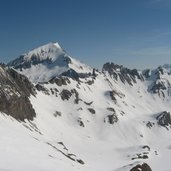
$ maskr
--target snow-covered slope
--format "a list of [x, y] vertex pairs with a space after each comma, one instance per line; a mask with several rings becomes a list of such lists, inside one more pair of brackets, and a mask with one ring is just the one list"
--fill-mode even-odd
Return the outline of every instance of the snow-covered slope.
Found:
[[[41, 170], [52, 171], [56, 170], [65, 171], [129, 171], [138, 164], [147, 163], [153, 171], [167, 171], [171, 170], [170, 160], [171, 154], [171, 96], [170, 92], [171, 78], [169, 65], [161, 66], [154, 70], [139, 71], [135, 69], [133, 70], [111, 63], [107, 63], [103, 66], [102, 73], [87, 66], [68, 56], [58, 44], [48, 44], [30, 52], [8, 64], [28, 76], [35, 86], [33, 87], [34, 93], [30, 94], [29, 99], [36, 114], [32, 121], [25, 119], [25, 122], [18, 121], [11, 117], [3, 113], [0, 116], [0, 129], [1, 133], [0, 150], [0, 160], [4, 163], [0, 166], [0, 170], [17, 171], [24, 170], [43, 171]], [[45, 72], [39, 72], [38, 66]], [[34, 68], [37, 73], [32, 72]], [[33, 58], [34, 54], [37, 57]]]
[[67, 53], [62, 49], [58, 43], [49, 43], [45, 45], [44, 45], [33, 50], [27, 53], [22, 55], [18, 58], [8, 63], [8, 66], [12, 67], [19, 71], [21, 73], [25, 75], [33, 82], [43, 82], [48, 81], [52, 78], [60, 75], [67, 72], [67, 71], [81, 73], [87, 73], [91, 72], [92, 69], [84, 64], [75, 59], [74, 59], [67, 55]]

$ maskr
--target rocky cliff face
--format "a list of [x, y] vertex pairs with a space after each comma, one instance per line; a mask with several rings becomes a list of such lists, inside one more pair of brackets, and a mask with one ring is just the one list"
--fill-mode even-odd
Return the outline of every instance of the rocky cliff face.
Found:
[[0, 68], [0, 111], [12, 116], [13, 117], [16, 119], [23, 121], [26, 119], [32, 120], [34, 116], [36, 116], [35, 112], [31, 104], [29, 99], [30, 95], [35, 95], [35, 91], [33, 86], [25, 76], [19, 74], [15, 71], [14, 70], [1, 65]]
[[132, 86], [134, 82], [135, 83], [136, 83], [136, 79], [142, 80], [143, 81], [144, 79], [142, 73], [135, 69], [132, 69], [132, 70], [122, 66], [123, 65], [119, 65], [112, 63], [107, 63], [103, 65], [102, 71], [105, 72], [107, 71], [116, 81], [119, 79], [124, 83], [126, 82]]
[[130, 170], [131, 171], [152, 171], [152, 170], [148, 164], [144, 163], [141, 165], [140, 164], [135, 166], [135, 167]]

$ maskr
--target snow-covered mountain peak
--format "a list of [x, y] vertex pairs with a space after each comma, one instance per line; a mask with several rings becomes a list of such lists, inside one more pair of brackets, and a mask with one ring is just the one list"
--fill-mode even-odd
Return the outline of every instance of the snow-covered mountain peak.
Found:
[[39, 47], [31, 51], [26, 54], [25, 55], [24, 59], [28, 61], [31, 60], [35, 60], [36, 57], [38, 61], [39, 59], [40, 61], [48, 59], [53, 61], [57, 60], [58, 56], [59, 58], [60, 56], [65, 54], [64, 50], [62, 49], [60, 45], [56, 42], [57, 43], [49, 43], [45, 45]]
[[171, 72], [171, 64], [165, 64], [161, 67], [167, 70], [169, 72]]
[[58, 48], [62, 48], [61, 47], [58, 42], [56, 42], [52, 44], [54, 45]]
[[58, 76], [69, 71], [70, 70], [72, 70], [72, 72], [81, 73], [87, 73], [92, 72], [92, 69], [84, 64], [75, 59], [70, 57], [61, 47], [58, 43], [49, 43], [47, 44], [39, 47], [22, 55], [16, 59], [8, 63], [8, 66], [12, 67], [28, 77], [32, 82], [43, 82], [48, 81], [54, 77]]

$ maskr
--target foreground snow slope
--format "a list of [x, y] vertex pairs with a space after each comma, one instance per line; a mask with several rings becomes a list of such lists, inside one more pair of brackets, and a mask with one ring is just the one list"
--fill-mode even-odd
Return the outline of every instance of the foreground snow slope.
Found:
[[[91, 86], [87, 87], [85, 83], [80, 83], [79, 88], [77, 88], [77, 82], [71, 79], [70, 84], [59, 87], [53, 84], [48, 84], [44, 85], [50, 92], [56, 88], [58, 89], [57, 98], [54, 94], [46, 95], [41, 92], [37, 97], [32, 99], [32, 103], [38, 114], [39, 114], [34, 121], [38, 127], [52, 137], [60, 138], [69, 148], [85, 162], [85, 166], [82, 166], [81, 170], [115, 170], [124, 166], [135, 162], [145, 162], [149, 163], [153, 170], [166, 170], [170, 169], [169, 159], [170, 151], [170, 137], [171, 139], [169, 128], [163, 127], [157, 124], [156, 116], [161, 112], [165, 110], [170, 110], [170, 102], [163, 103], [162, 99], [158, 98], [158, 95], [154, 95], [147, 93], [143, 85], [144, 83], [139, 82], [133, 87], [120, 83], [116, 84], [112, 79], [108, 78], [110, 82], [105, 81], [106, 77], [99, 74], [94, 82]], [[80, 100], [78, 104], [74, 103], [75, 99], [73, 96], [68, 100], [62, 100], [60, 96], [61, 93], [64, 88], [68, 90], [75, 88], [79, 95]], [[118, 92], [121, 92], [126, 96], [116, 97], [116, 102], [112, 101], [106, 94], [106, 90], [111, 91], [111, 83], [113, 89]], [[113, 112], [106, 110], [113, 107], [115, 109], [115, 113], [119, 120], [113, 123], [109, 123], [107, 116]], [[142, 156], [147, 153], [148, 159], [141, 159], [137, 158], [137, 153]], [[90, 108], [94, 109], [96, 113], [92, 114], [88, 109]], [[62, 115], [60, 116], [54, 117], [56, 111]], [[82, 102], [93, 102], [90, 106]], [[155, 124], [151, 127], [147, 126], [149, 122]], [[84, 127], [80, 125], [80, 120], [84, 123]], [[50, 131], [46, 129], [50, 124], [51, 126]]]
[[[134, 164], [145, 162], [149, 164], [154, 171], [165, 171], [170, 169], [171, 143], [171, 132], [169, 127], [163, 127], [157, 124], [156, 115], [163, 110], [170, 110], [170, 102], [165, 103], [156, 96], [146, 93], [142, 83], [140, 82], [134, 87], [120, 83], [116, 83], [112, 79], [108, 78], [110, 82], [104, 80], [107, 78], [99, 73], [92, 85], [88, 86], [82, 81], [77, 89], [78, 82], [72, 79], [66, 78], [71, 82], [66, 85], [59, 86], [55, 83], [53, 84], [49, 83], [43, 84], [47, 91], [37, 91], [37, 95], [30, 98], [37, 115], [33, 121], [19, 122], [4, 114], [0, 115], [1, 119], [0, 130], [1, 130], [0, 153], [0, 158], [2, 162], [1, 170], [33, 170], [37, 171], [46, 170], [50, 171], [57, 170], [64, 171], [69, 170], [78, 171], [76, 170], [109, 171], [125, 171], [131, 168], [130, 164]], [[79, 94], [80, 102], [75, 104], [75, 95], [73, 95], [67, 100], [61, 99], [61, 93], [63, 89], [72, 90], [74, 87]], [[117, 92], [121, 92], [126, 96], [117, 97], [117, 103], [111, 100], [109, 96], [106, 94], [106, 90], [111, 90], [111, 84], [116, 86], [112, 86]], [[115, 109], [118, 121], [110, 124], [106, 117], [112, 112], [106, 109], [110, 107]], [[142, 157], [145, 153], [149, 159], [141, 159], [136, 157], [138, 153]], [[152, 127], [148, 127], [147, 122], [155, 123]], [[95, 114], [93, 114], [87, 109], [91, 108], [95, 110]], [[136, 93], [137, 89], [141, 92], [140, 95]], [[58, 90], [57, 94], [52, 91]], [[80, 122], [84, 123], [84, 127]], [[92, 105], [87, 103], [92, 102]], [[130, 91], [127, 91], [128, 87]]]
[[[44, 171], [52, 171], [56, 170], [65, 171], [129, 171], [133, 166], [144, 162], [149, 164], [153, 171], [167, 171], [171, 170], [170, 160], [171, 154], [171, 117], [170, 113], [171, 109], [170, 90], [171, 80], [169, 64], [154, 70], [147, 70], [143, 71], [131, 70], [112, 63], [106, 63], [103, 68], [103, 73], [89, 67], [66, 55], [66, 54], [58, 44], [48, 44], [32, 51], [16, 60], [10, 63], [15, 69], [29, 77], [34, 84], [35, 93], [31, 94], [29, 98], [36, 115], [32, 121], [20, 122], [2, 113], [0, 116], [0, 129], [1, 133], [0, 150], [0, 159], [2, 162], [0, 170], [18, 171], [23, 170]], [[42, 70], [39, 73], [39, 66]], [[64, 59], [68, 59], [67, 63]]]

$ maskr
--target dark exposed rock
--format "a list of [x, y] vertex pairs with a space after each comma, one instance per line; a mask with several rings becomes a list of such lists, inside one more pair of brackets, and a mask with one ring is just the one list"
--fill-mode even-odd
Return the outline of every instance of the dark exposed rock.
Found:
[[171, 96], [170, 91], [171, 84], [170, 83], [169, 79], [166, 78], [170, 75], [169, 71], [164, 69], [163, 67], [159, 66], [157, 69], [153, 70], [147, 70], [143, 71], [143, 74], [145, 78], [149, 81], [151, 81], [151, 83], [148, 87], [148, 89], [147, 89], [149, 93], [158, 94], [159, 97], [163, 99], [165, 99], [169, 96]]
[[141, 147], [144, 149], [148, 149], [146, 150], [150, 151], [150, 147], [147, 145]]
[[25, 120], [23, 119], [25, 119], [33, 120], [33, 116], [34, 118], [36, 115], [34, 110], [28, 98], [29, 97], [23, 96], [20, 97], [14, 96], [9, 99], [5, 97], [7, 96], [1, 94], [0, 101], [0, 111], [12, 116], [13, 117], [16, 119], [23, 121]]
[[131, 70], [131, 69], [126, 68], [121, 65], [119, 65], [112, 63], [107, 63], [103, 65], [103, 69], [102, 70], [103, 72], [107, 71], [115, 80], [118, 80], [118, 76], [119, 77], [121, 81], [125, 84], [126, 82], [132, 86], [134, 82], [135, 83], [136, 83], [136, 79], [138, 79], [142, 81], [144, 80], [143, 75], [139, 73], [138, 72], [136, 69]]
[[[137, 69], [133, 69], [131, 70], [130, 71], [130, 75], [133, 76], [134, 79], [137, 77], [139, 80], [144, 81], [143, 75], [137, 72], [139, 71]], [[135, 80], [135, 82], [136, 82], [136, 81]]]
[[114, 90], [112, 91], [114, 95], [116, 95], [121, 98], [125, 97], [125, 95], [121, 93]]
[[162, 81], [155, 81], [152, 86], [151, 89], [151, 90], [153, 93], [157, 93], [161, 90], [166, 90], [167, 89], [165, 85]]
[[164, 71], [162, 67], [160, 65], [157, 69], [162, 76], [164, 73]]
[[61, 96], [62, 101], [63, 100], [69, 100], [72, 95], [72, 94], [69, 90], [65, 89], [64, 88], [60, 94]]
[[145, 78], [149, 78], [151, 76], [150, 71], [150, 69], [147, 69], [142, 72], [144, 73], [142, 73]]
[[107, 97], [109, 95], [112, 100], [116, 103], [117, 101], [116, 96], [120, 97], [121, 98], [125, 97], [125, 95], [114, 90], [110, 91], [107, 91], [106, 93]]
[[[35, 90], [33, 86], [28, 79], [28, 78], [23, 75], [19, 74], [19, 73], [12, 69], [8, 68], [6, 71], [9, 76], [10, 74], [11, 80], [18, 90], [18, 87], [25, 95], [30, 96], [30, 94], [35, 95]], [[9, 83], [9, 80], [7, 80], [7, 83]], [[4, 81], [3, 83], [5, 83]]]
[[132, 158], [132, 160], [139, 159], [148, 159], [148, 155], [144, 154], [137, 154], [137, 156]]
[[125, 85], [126, 81], [129, 85], [133, 86], [131, 78], [127, 75], [124, 74], [124, 75], [120, 73], [118, 73], [119, 77], [123, 84], [124, 83]]
[[116, 114], [111, 114], [113, 115], [109, 115], [107, 116], [108, 120], [108, 121], [110, 124], [114, 124], [114, 123], [118, 122], [118, 118]]
[[171, 125], [171, 116], [170, 112], [164, 111], [163, 112], [159, 114], [156, 118], [157, 119], [157, 123], [161, 126], [165, 126], [164, 127]]
[[122, 116], [126, 113], [124, 111], [120, 111], [120, 113]]
[[[32, 54], [32, 57], [31, 55], [30, 60], [25, 60], [25, 55], [22, 55], [18, 58], [8, 63], [8, 66], [13, 67], [16, 69], [19, 69], [21, 71], [24, 69], [30, 68], [33, 65], [37, 65], [41, 63], [41, 64], [48, 65], [46, 64], [51, 65], [53, 66], [53, 62], [52, 59], [51, 59], [47, 57], [46, 59], [42, 59], [39, 55], [40, 54], [35, 55], [37, 54]], [[61, 56], [61, 58], [63, 57], [65, 59], [66, 63], [70, 63], [70, 58]]]
[[75, 101], [74, 99], [75, 104], [78, 104], [81, 99], [79, 98], [79, 94], [76, 89], [71, 89], [70, 91], [66, 89], [63, 89], [61, 93], [60, 94], [60, 95], [63, 101], [64, 100], [69, 100], [72, 95], [75, 95]]
[[78, 120], [77, 120], [79, 124], [81, 127], [85, 127], [84, 123], [83, 122], [80, 117], [79, 119], [78, 117]]
[[95, 68], [93, 68], [93, 72], [92, 75], [96, 77], [96, 72]]
[[64, 152], [56, 147], [57, 146], [50, 144], [52, 143], [46, 142], [46, 144], [53, 148], [55, 150], [60, 153], [66, 157], [71, 160], [79, 163], [83, 165], [84, 164], [85, 164], [83, 160], [75, 158], [78, 157], [74, 154], [72, 154], [68, 153], [68, 150], [63, 143], [61, 145], [63, 144], [64, 148], [66, 151], [67, 152]]
[[7, 67], [6, 66], [6, 64], [1, 62], [0, 61], [0, 66], [3, 68]]
[[59, 93], [58, 89], [54, 88], [50, 88], [51, 93], [57, 97], [58, 97], [58, 91]]
[[[107, 110], [113, 113], [109, 115], [107, 115], [107, 122], [111, 124], [113, 124], [117, 122], [118, 122], [118, 118], [116, 114], [115, 109], [111, 107], [108, 107]], [[104, 122], [106, 122], [106, 118], [105, 117]]]
[[58, 142], [58, 144], [62, 145], [64, 150], [67, 150], [68, 152], [68, 149], [64, 144], [63, 142]]
[[54, 77], [56, 78], [52, 78], [49, 82], [52, 84], [56, 83], [59, 87], [60, 86], [70, 84], [70, 82], [69, 78], [65, 77]]
[[83, 79], [88, 78], [92, 76], [91, 73], [78, 73], [80, 79], [81, 78]]
[[77, 162], [83, 165], [84, 164], [85, 164], [83, 160], [79, 159], [77, 159]]
[[36, 115], [36, 114], [29, 99], [30, 95], [35, 95], [36, 93], [34, 87], [29, 81], [26, 77], [18, 73], [14, 70], [9, 68], [1, 67], [0, 68], [0, 88], [1, 86], [0, 93], [0, 111], [5, 113], [8, 115], [10, 115], [16, 119], [23, 121], [26, 119], [33, 120], [33, 116], [34, 118]]
[[69, 69], [69, 70], [61, 74], [61, 76], [64, 76], [72, 78], [72, 79], [79, 80], [79, 74], [74, 70], [73, 69]]
[[85, 104], [89, 106], [93, 103], [93, 101], [89, 102], [86, 102], [84, 101]]
[[86, 82], [89, 86], [90, 85], [94, 84], [94, 80], [90, 80]]
[[97, 73], [99, 72], [98, 69], [93, 68], [92, 75], [95, 80], [95, 76], [96, 78], [98, 74]]
[[93, 108], [88, 108], [89, 112], [93, 114], [97, 113], [96, 112]]
[[107, 110], [112, 112], [115, 113], [115, 112], [114, 108], [110, 107], [108, 107]]
[[73, 94], [75, 94], [75, 102], [74, 100], [75, 104], [78, 104], [80, 100], [79, 95], [79, 94], [76, 89], [72, 89], [71, 92]]
[[79, 81], [79, 78], [87, 78], [91, 76], [91, 73], [78, 73], [74, 70], [72, 69], [71, 69], [67, 70], [67, 71], [62, 73], [60, 76], [70, 77], [71, 78], [77, 81]]
[[120, 71], [120, 70], [123, 66], [122, 65], [118, 65], [113, 63], [107, 63], [103, 65], [102, 71], [104, 72], [105, 71], [109, 71], [107, 72], [111, 75], [116, 71]]
[[112, 100], [116, 103], [116, 101], [117, 101], [115, 97], [115, 93], [113, 91], [109, 91], [109, 94]]
[[152, 170], [148, 164], [144, 163], [141, 165], [139, 164], [132, 168], [130, 171], [152, 171]]
[[54, 116], [57, 117], [57, 116], [61, 117], [62, 115], [63, 114], [59, 111], [55, 111]]
[[38, 84], [35, 86], [38, 91], [42, 91], [44, 94], [49, 95], [50, 95], [49, 90], [42, 85], [40, 84]]
[[146, 124], [146, 125], [148, 128], [152, 128], [155, 124], [156, 123], [148, 121]]
[[156, 151], [154, 151], [156, 156], [157, 154], [158, 156], [158, 152]]

